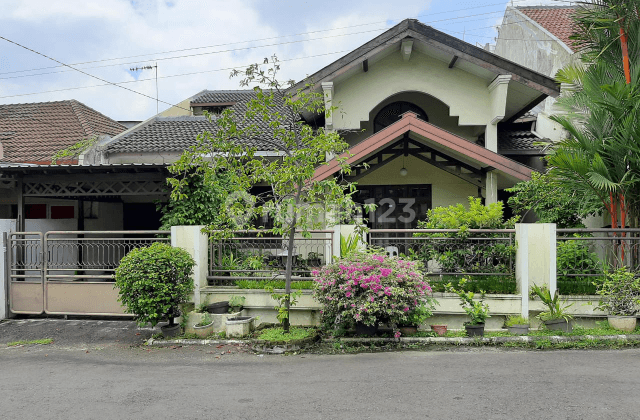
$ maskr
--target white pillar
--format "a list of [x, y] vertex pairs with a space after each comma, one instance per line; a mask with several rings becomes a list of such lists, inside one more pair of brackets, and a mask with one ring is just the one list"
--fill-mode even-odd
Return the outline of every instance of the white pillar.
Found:
[[[327, 110], [331, 109], [332, 104], [332, 100], [334, 92], [334, 86], [333, 82], [322, 82], [321, 86], [322, 86], [324, 96], [325, 108]], [[324, 114], [326, 115], [325, 120], [325, 130], [328, 131], [333, 130], [333, 113], [329, 112], [329, 114]]]
[[556, 292], [557, 285], [556, 272], [556, 224], [516, 224], [516, 242], [517, 246], [516, 259], [516, 279], [518, 291], [522, 296], [522, 316], [528, 317], [529, 303], [528, 298], [529, 290], [532, 285], [547, 286], [553, 296]]
[[16, 230], [16, 221], [8, 219], [0, 219], [0, 320], [11, 317], [9, 309], [9, 280], [8, 275], [10, 267], [6, 267], [8, 251], [10, 252], [8, 243], [9, 233]]
[[187, 251], [193, 258], [195, 262], [193, 277], [194, 283], [194, 296], [193, 301], [196, 306], [201, 303], [200, 294], [200, 290], [208, 285], [207, 281], [208, 261], [208, 238], [206, 234], [202, 233], [203, 226], [171, 226], [171, 245], [174, 247], [179, 247]]

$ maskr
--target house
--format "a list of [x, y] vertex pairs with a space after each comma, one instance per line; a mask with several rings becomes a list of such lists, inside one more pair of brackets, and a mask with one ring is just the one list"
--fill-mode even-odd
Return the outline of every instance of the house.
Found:
[[[358, 169], [351, 180], [358, 182], [358, 201], [379, 204], [372, 227], [413, 227], [429, 208], [467, 201], [468, 196], [482, 197], [488, 203], [507, 198], [504, 189], [529, 178], [532, 168], [541, 169], [540, 150], [533, 143], [542, 137], [531, 129], [535, 117], [529, 112], [549, 97], [558, 96], [560, 88], [552, 78], [436, 30], [409, 18], [310, 76], [324, 94], [327, 106], [337, 105], [339, 110], [326, 120], [323, 115], [303, 116], [309, 124], [321, 124], [342, 134], [351, 147], [352, 164], [368, 163], [368, 170]], [[240, 114], [254, 93], [250, 90], [218, 91], [205, 90], [182, 102], [180, 107], [175, 107], [101, 143], [81, 158], [94, 164], [127, 163], [163, 164], [173, 162], [186, 147], [194, 143], [196, 135], [205, 130], [215, 130], [215, 117], [212, 123], [201, 115], [204, 109], [215, 114], [230, 106]], [[266, 157], [278, 153], [255, 139], [251, 139]], [[319, 177], [335, 175], [321, 167]], [[304, 86], [302, 81], [293, 90]]]
[[[53, 156], [58, 152], [83, 140], [96, 138], [102, 135], [114, 136], [126, 130], [125, 126], [93, 109], [75, 100], [52, 102], [0, 105], [0, 162], [43, 164], [50, 164]], [[65, 159], [65, 163], [77, 163], [77, 158]]]
[[[495, 54], [521, 65], [553, 78], [560, 69], [579, 60], [579, 49], [569, 38], [573, 32], [573, 22], [572, 17], [577, 11], [577, 6], [507, 6], [502, 24], [498, 28], [499, 35], [496, 40], [495, 49]], [[563, 138], [565, 134], [561, 126], [548, 118], [555, 112], [553, 106], [555, 99], [550, 97], [534, 108], [533, 114], [536, 118], [535, 125], [532, 130], [544, 138], [555, 140]]]

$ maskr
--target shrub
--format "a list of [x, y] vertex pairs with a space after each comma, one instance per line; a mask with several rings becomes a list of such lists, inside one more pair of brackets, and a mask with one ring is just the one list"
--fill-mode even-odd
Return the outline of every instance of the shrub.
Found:
[[[456, 233], [418, 233], [413, 236], [433, 238], [433, 240], [420, 241], [417, 253], [424, 262], [432, 261], [437, 267], [438, 271], [445, 273], [513, 273], [516, 248], [514, 243], [498, 238], [504, 238], [503, 234], [483, 233], [470, 233], [469, 229], [513, 229], [517, 218], [503, 221], [503, 204], [499, 202], [484, 206], [479, 198], [469, 197], [469, 209], [461, 204], [444, 207], [437, 207], [427, 212], [427, 220], [418, 223], [418, 227], [422, 229], [459, 229]], [[484, 238], [496, 238], [496, 240], [489, 240]], [[480, 238], [475, 240], [470, 238]]]
[[597, 294], [602, 297], [597, 308], [606, 311], [609, 315], [620, 316], [634, 316], [638, 311], [638, 305], [640, 305], [640, 279], [632, 272], [628, 272], [626, 268], [619, 268], [614, 271], [607, 274], [601, 285], [598, 285]]
[[361, 253], [338, 261], [314, 272], [316, 285], [314, 292], [315, 299], [323, 304], [322, 323], [326, 330], [338, 330], [353, 326], [357, 322], [372, 326], [384, 321], [394, 326], [408, 323], [410, 312], [423, 303], [432, 309], [435, 301], [431, 296], [431, 289], [421, 273], [420, 262], [408, 261], [394, 257]]
[[[597, 279], [601, 281], [602, 277], [591, 276], [579, 277], [574, 275], [569, 277], [569, 274], [601, 274], [603, 270], [603, 265], [595, 252], [591, 252], [590, 241], [574, 239], [569, 239], [565, 240], [558, 240], [557, 245], [557, 274], [558, 272], [557, 284], [559, 293], [563, 295], [592, 295], [596, 293], [596, 286], [592, 281]], [[582, 235], [574, 234], [575, 238], [583, 237]]]
[[[450, 283], [446, 285], [446, 291], [448, 292], [457, 294], [460, 300], [460, 305], [470, 318], [469, 325], [485, 324], [486, 318], [490, 317], [488, 304], [483, 302], [485, 295], [484, 291], [481, 291], [481, 295], [479, 300], [474, 300], [475, 296], [475, 292], [466, 292], [461, 289], [457, 289]], [[463, 288], [467, 280], [463, 278], [460, 283]]]
[[194, 285], [191, 276], [195, 263], [192, 257], [185, 251], [179, 248], [174, 248], [167, 244], [157, 242], [148, 247], [134, 249], [121, 260], [115, 275], [115, 287], [119, 289], [119, 301], [125, 305], [127, 313], [131, 313], [135, 315], [137, 322], [141, 325], [149, 323], [153, 326], [163, 320], [168, 320], [170, 324], [174, 326], [174, 318], [180, 315], [179, 305], [185, 302], [194, 289]]

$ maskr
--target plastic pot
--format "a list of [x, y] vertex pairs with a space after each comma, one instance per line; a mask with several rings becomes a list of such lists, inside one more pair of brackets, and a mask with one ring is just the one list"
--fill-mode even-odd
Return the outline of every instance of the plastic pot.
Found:
[[467, 331], [467, 336], [472, 337], [478, 336], [482, 336], [484, 335], [484, 331], [485, 325], [484, 323], [480, 324], [469, 324], [465, 325], [466, 333]]

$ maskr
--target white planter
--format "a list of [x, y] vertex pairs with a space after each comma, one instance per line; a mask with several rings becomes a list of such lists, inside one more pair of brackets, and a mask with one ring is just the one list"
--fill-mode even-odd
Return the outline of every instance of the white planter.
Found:
[[608, 315], [608, 321], [610, 326], [615, 329], [627, 332], [631, 332], [635, 330], [636, 326], [637, 320], [636, 316], [614, 316]]
[[195, 335], [196, 335], [201, 338], [205, 338], [209, 336], [213, 333], [213, 321], [209, 324], [204, 326], [200, 326], [194, 325], [193, 328]]
[[254, 317], [236, 317], [234, 318], [228, 318], [226, 321], [226, 335], [229, 339], [229, 337], [243, 337], [249, 335], [253, 331], [254, 327]]

